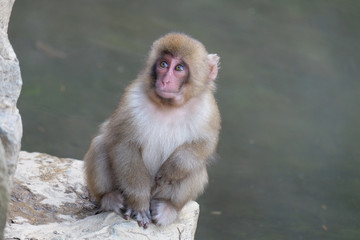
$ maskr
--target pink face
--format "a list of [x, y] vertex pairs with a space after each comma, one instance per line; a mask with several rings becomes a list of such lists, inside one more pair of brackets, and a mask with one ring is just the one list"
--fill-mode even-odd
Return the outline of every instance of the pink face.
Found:
[[186, 79], [187, 79], [189, 72], [188, 66], [179, 58], [171, 56], [170, 54], [166, 54], [156, 62], [156, 72], [157, 77], [155, 85], [155, 90], [158, 96], [165, 99], [172, 99], [176, 98], [180, 95], [180, 91], [183, 84]]

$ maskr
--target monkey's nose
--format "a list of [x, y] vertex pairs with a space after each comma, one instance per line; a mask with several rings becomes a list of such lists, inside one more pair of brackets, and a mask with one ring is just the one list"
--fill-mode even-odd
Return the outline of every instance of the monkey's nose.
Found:
[[171, 76], [167, 75], [162, 79], [162, 83], [164, 86], [170, 83], [171, 81]]

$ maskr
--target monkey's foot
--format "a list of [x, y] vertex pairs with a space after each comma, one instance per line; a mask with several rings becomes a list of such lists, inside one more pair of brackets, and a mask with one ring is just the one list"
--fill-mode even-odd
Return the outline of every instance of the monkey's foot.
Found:
[[149, 225], [151, 221], [150, 219], [151, 219], [150, 211], [149, 210], [143, 211], [136, 211], [130, 208], [127, 208], [124, 213], [124, 217], [127, 221], [128, 220], [131, 218], [132, 218], [137, 221], [137, 222], [139, 226], [144, 228], [144, 229], [148, 228]]
[[168, 201], [153, 199], [150, 203], [150, 208], [152, 219], [153, 222], [158, 225], [163, 226], [169, 225], [177, 219], [178, 213], [177, 211], [172, 204]]
[[102, 198], [101, 201], [101, 209], [105, 211], [113, 211], [119, 214], [121, 213], [121, 209], [125, 208], [124, 207], [124, 198], [122, 194], [119, 190], [117, 190], [105, 194]]

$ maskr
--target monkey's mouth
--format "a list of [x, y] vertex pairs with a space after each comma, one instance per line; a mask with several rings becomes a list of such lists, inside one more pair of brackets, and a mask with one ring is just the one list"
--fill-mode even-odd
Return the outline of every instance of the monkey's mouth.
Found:
[[180, 93], [180, 91], [175, 91], [163, 90], [156, 88], [155, 91], [158, 96], [164, 99], [173, 99], [178, 97]]

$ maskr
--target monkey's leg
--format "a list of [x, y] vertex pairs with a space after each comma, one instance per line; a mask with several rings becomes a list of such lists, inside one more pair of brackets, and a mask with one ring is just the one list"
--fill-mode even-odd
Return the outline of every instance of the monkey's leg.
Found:
[[112, 174], [109, 164], [109, 160], [103, 145], [102, 140], [103, 136], [99, 135], [93, 140], [89, 149], [87, 153], [84, 158], [85, 167], [87, 184], [89, 191], [90, 195], [101, 205], [101, 209], [107, 211], [114, 211], [120, 213], [120, 209], [123, 209], [124, 200], [122, 195], [120, 191], [116, 189], [113, 179], [111, 178]]
[[124, 197], [126, 206], [125, 217], [127, 219], [132, 217], [137, 221], [139, 226], [147, 228], [150, 222], [149, 208], [151, 187], [153, 181], [142, 159], [141, 153], [138, 146], [132, 143], [121, 143], [113, 147], [111, 154], [112, 163], [111, 164], [116, 185], [121, 189]]
[[206, 160], [212, 152], [212, 149], [205, 143], [195, 143], [184, 145], [177, 149], [163, 165], [158, 172], [155, 179], [155, 184], [152, 190], [152, 199], [150, 205], [152, 220], [159, 225], [167, 225], [173, 222], [177, 217], [178, 213], [188, 201], [195, 199], [198, 195], [202, 193], [208, 181], [208, 177], [206, 169]]

